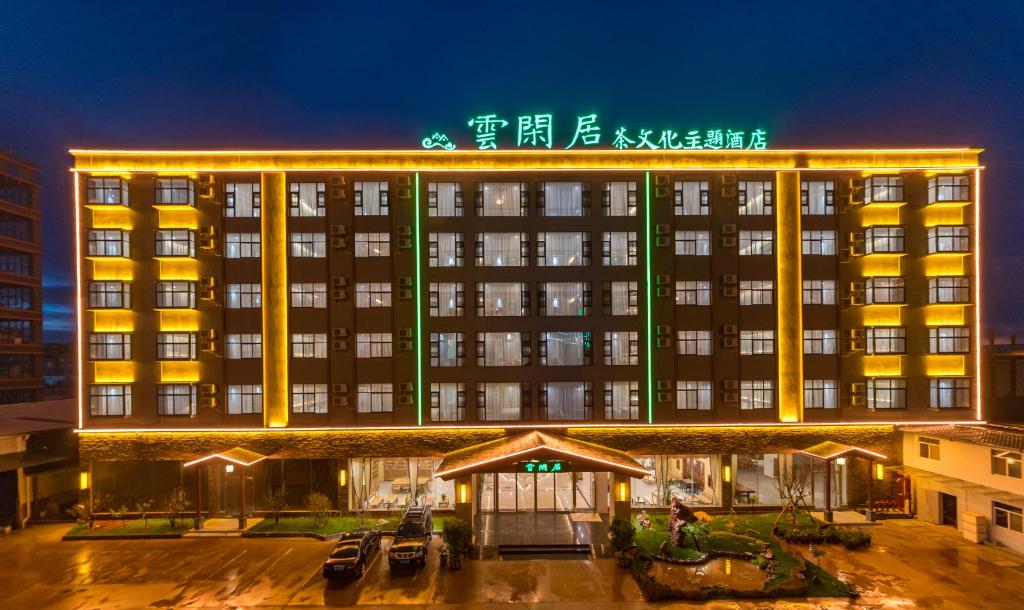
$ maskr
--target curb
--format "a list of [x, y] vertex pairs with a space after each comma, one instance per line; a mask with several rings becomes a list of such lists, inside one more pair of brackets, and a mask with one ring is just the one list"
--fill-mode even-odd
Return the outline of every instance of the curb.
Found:
[[136, 534], [138, 535], [124, 534], [100, 535], [94, 534], [72, 535], [63, 535], [61, 541], [70, 541], [113, 540], [153, 539], [176, 539], [183, 538], [186, 532], [180, 533], [154, 534]]

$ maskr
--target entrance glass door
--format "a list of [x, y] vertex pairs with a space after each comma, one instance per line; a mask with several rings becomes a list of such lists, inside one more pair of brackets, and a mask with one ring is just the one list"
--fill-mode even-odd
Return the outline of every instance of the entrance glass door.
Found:
[[479, 512], [591, 512], [595, 510], [595, 478], [592, 472], [561, 473], [485, 473], [477, 475]]
[[554, 482], [555, 486], [555, 495], [554, 499], [555, 505], [555, 510], [561, 512], [571, 512], [574, 510], [573, 499], [573, 480], [576, 475], [575, 473], [556, 473]]
[[536, 487], [537, 491], [536, 498], [536, 511], [552, 511], [556, 510], [555, 495], [555, 474], [551, 473], [538, 473], [536, 476]]
[[535, 496], [536, 486], [536, 475], [532, 473], [520, 473], [516, 475], [517, 479], [517, 511], [534, 511], [536, 507], [536, 500]]
[[517, 485], [515, 473], [496, 473], [498, 482], [497, 489], [497, 504], [499, 512], [513, 512], [517, 509], [516, 505], [517, 497], [516, 489]]

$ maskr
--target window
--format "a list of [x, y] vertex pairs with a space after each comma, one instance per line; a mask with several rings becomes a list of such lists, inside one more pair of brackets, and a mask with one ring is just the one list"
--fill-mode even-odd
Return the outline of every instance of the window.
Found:
[[[380, 308], [392, 306], [392, 287], [391, 283], [356, 283], [356, 308]], [[324, 288], [326, 292], [326, 284], [321, 284]]]
[[636, 182], [609, 182], [604, 185], [602, 204], [605, 210], [605, 215], [610, 217], [637, 216], [637, 199]]
[[835, 304], [836, 293], [835, 280], [803, 280], [803, 304], [808, 305], [831, 305]]
[[803, 330], [803, 348], [804, 354], [820, 355], [836, 354], [837, 350], [836, 343], [836, 330]]
[[970, 187], [970, 176], [966, 175], [938, 175], [930, 178], [928, 184], [928, 202], [932, 203], [948, 201], [953, 202], [967, 202], [971, 200]]
[[743, 256], [758, 255], [773, 255], [773, 231], [769, 230], [758, 230], [754, 231], [739, 231], [739, 255]]
[[604, 383], [604, 403], [606, 420], [639, 420], [639, 381], [612, 381]]
[[928, 253], [951, 252], [969, 252], [970, 248], [970, 229], [966, 226], [936, 226], [928, 229]]
[[110, 416], [127, 416], [132, 414], [131, 403], [132, 393], [130, 385], [92, 385], [89, 389], [89, 397], [90, 415], [95, 417]]
[[747, 410], [770, 409], [774, 408], [774, 383], [770, 380], [742, 380], [740, 386], [740, 406], [741, 410]]
[[992, 501], [993, 513], [993, 521], [995, 526], [1017, 532], [1024, 532], [1024, 509], [1018, 507], [1000, 502]]
[[970, 289], [970, 277], [931, 277], [929, 280], [929, 303], [969, 303], [971, 299]]
[[157, 178], [155, 185], [155, 203], [159, 205], [190, 205], [194, 206], [194, 200], [195, 194], [194, 183], [191, 179], [183, 178]]
[[537, 233], [537, 266], [584, 266], [590, 264], [590, 234], [581, 232], [557, 233]]
[[866, 304], [905, 303], [905, 282], [903, 277], [874, 277], [865, 279]]
[[292, 333], [292, 358], [327, 358], [327, 335], [324, 333]]
[[773, 199], [773, 184], [769, 181], [746, 181], [738, 183], [739, 215], [772, 215]]
[[156, 307], [164, 309], [185, 308], [190, 309], [194, 309], [196, 305], [196, 289], [195, 282], [187, 281], [158, 281], [156, 284]]
[[[9, 285], [0, 285], [0, 308], [4, 309], [25, 310], [32, 309], [34, 301], [32, 289], [28, 287]], [[92, 302], [92, 291], [94, 282], [90, 282], [89, 288], [90, 292], [90, 302], [89, 307], [97, 307]]]
[[392, 403], [395, 401], [391, 384], [359, 384], [355, 410], [361, 413], [382, 413], [391, 412]]
[[740, 355], [769, 355], [774, 353], [774, 330], [740, 330]]
[[588, 382], [550, 382], [540, 384], [539, 400], [540, 416], [542, 420], [560, 421], [565, 420], [581, 420], [592, 419], [592, 384]]
[[290, 209], [290, 216], [297, 217], [325, 217], [326, 199], [326, 183], [319, 182], [317, 183], [289, 183]]
[[528, 190], [525, 183], [478, 183], [476, 194], [477, 216], [526, 216], [528, 205]]
[[903, 178], [899, 176], [872, 176], [864, 180], [864, 193], [865, 203], [880, 202], [902, 202], [904, 199], [904, 185]]
[[169, 257], [195, 257], [195, 233], [190, 230], [156, 230], [156, 238], [155, 255]]
[[867, 408], [872, 409], [906, 409], [906, 378], [868, 378], [866, 383], [867, 393]]
[[880, 253], [903, 253], [905, 250], [905, 230], [903, 227], [891, 226], [875, 226], [865, 229], [865, 254]]
[[256, 183], [226, 183], [225, 188], [225, 201], [224, 216], [229, 217], [260, 217], [260, 183]]
[[[0, 319], [0, 344], [23, 344], [33, 342], [35, 334], [33, 329], [36, 325], [29, 321], [25, 320], [20, 320]], [[27, 361], [31, 361], [31, 357], [8, 356], [14, 361], [4, 359], [5, 357], [0, 356], [0, 379], [6, 372], [9, 377], [8, 367], [20, 366]]]
[[385, 257], [390, 256], [390, 233], [385, 232], [381, 233], [356, 233], [355, 240], [355, 257]]
[[300, 384], [292, 384], [292, 411], [295, 413], [328, 413], [327, 401], [328, 393], [327, 384], [313, 384], [304, 383]]
[[429, 283], [429, 316], [434, 317], [460, 317], [464, 315], [464, 292], [463, 283], [458, 282]]
[[639, 333], [635, 331], [605, 331], [604, 336], [604, 364], [611, 366], [627, 366], [639, 364]]
[[866, 329], [866, 353], [871, 354], [903, 354], [906, 350], [906, 332], [905, 328], [899, 327], [872, 327]]
[[88, 178], [87, 183], [87, 204], [116, 205], [128, 206], [129, 202], [127, 181], [117, 178], [111, 178], [103, 177], [101, 178]]
[[919, 446], [919, 457], [927, 459], [940, 460], [940, 440], [928, 437], [918, 436]]
[[261, 255], [261, 239], [259, 233], [227, 233], [225, 237], [225, 258], [231, 259], [248, 258], [259, 258]]
[[478, 420], [483, 421], [508, 421], [521, 419], [523, 406], [522, 399], [523, 392], [520, 383], [479, 383], [477, 389]]
[[262, 413], [262, 405], [263, 401], [262, 388], [262, 384], [244, 384], [240, 385], [227, 385], [227, 411], [229, 415], [252, 414]]
[[[326, 237], [324, 233], [290, 233], [290, 252], [292, 257], [301, 258], [322, 258], [326, 257]], [[359, 252], [358, 233], [357, 235], [357, 257]]]
[[971, 331], [970, 327], [935, 327], [929, 328], [929, 353], [936, 354], [941, 354], [945, 353], [954, 354], [966, 354], [971, 352]]
[[428, 217], [462, 217], [464, 205], [460, 183], [428, 183]]
[[690, 355], [707, 356], [712, 354], [711, 331], [705, 330], [681, 330], [677, 332], [677, 354], [682, 355]]
[[803, 181], [801, 184], [801, 202], [802, 214], [807, 215], [835, 215], [834, 190], [834, 181]]
[[802, 253], [805, 255], [836, 255], [835, 242], [835, 232], [830, 230], [811, 230], [802, 232]]
[[230, 283], [225, 285], [225, 307], [230, 309], [251, 308], [261, 308], [261, 284], [257, 283], [246, 283], [240, 284]]
[[477, 334], [477, 366], [524, 366], [523, 350], [524, 342], [522, 333], [517, 332], [490, 332]]
[[545, 182], [538, 185], [537, 203], [539, 215], [543, 216], [578, 217], [587, 215], [589, 211], [589, 185], [578, 182]]
[[837, 408], [837, 382], [833, 379], [809, 379], [804, 381], [804, 408], [827, 409], [833, 409]]
[[157, 411], [160, 416], [191, 416], [196, 414], [197, 398], [196, 384], [159, 384], [157, 388]]
[[682, 410], [701, 410], [706, 411], [712, 409], [713, 390], [711, 381], [701, 381], [684, 380], [676, 382], [676, 389], [677, 409]]
[[529, 257], [528, 237], [526, 233], [482, 233], [476, 235], [475, 254], [475, 262], [476, 266], [513, 267], [527, 266]]
[[430, 363], [432, 367], [452, 367], [463, 366], [465, 353], [463, 333], [447, 332], [449, 333], [430, 333]]
[[675, 255], [706, 256], [710, 256], [710, 235], [708, 231], [675, 231]]
[[949, 378], [933, 378], [929, 379], [930, 397], [930, 407], [942, 409], [951, 408], [971, 408], [971, 379], [966, 377], [951, 377]]
[[6, 248], [0, 248], [0, 273], [9, 273], [19, 275], [32, 275], [34, 266], [31, 255]]
[[709, 181], [676, 181], [674, 191], [674, 212], [676, 216], [705, 216], [709, 214]]
[[431, 405], [430, 420], [437, 422], [452, 422], [465, 421], [465, 383], [432, 383], [430, 387], [430, 397]]
[[477, 315], [483, 317], [518, 317], [528, 315], [528, 306], [529, 300], [527, 284], [519, 282], [488, 282], [477, 285]]
[[131, 360], [131, 335], [118, 333], [96, 333], [89, 336], [89, 358], [92, 360]]
[[196, 334], [191, 332], [176, 332], [174, 333], [158, 333], [156, 338], [157, 340], [157, 360], [195, 360], [197, 356], [197, 345]]
[[227, 334], [225, 341], [225, 356], [229, 359], [257, 359], [262, 357], [262, 345], [260, 333], [242, 333], [240, 334]]
[[389, 212], [389, 195], [387, 182], [355, 182], [354, 190], [355, 216], [387, 216]]
[[[326, 283], [313, 283], [292, 283], [290, 287], [291, 301], [291, 306], [297, 308], [327, 308], [327, 287]], [[357, 284], [356, 301], [357, 307], [361, 307], [359, 297], [359, 287], [366, 284]], [[388, 290], [388, 305], [390, 305], [390, 284], [387, 284]]]
[[587, 331], [580, 331], [560, 332], [551, 331], [538, 333], [538, 342], [539, 364], [543, 366], [583, 366], [592, 364], [591, 333]]
[[582, 282], [547, 282], [540, 285], [540, 290], [538, 291], [539, 315], [546, 316], [582, 316], [590, 314], [591, 304], [589, 285]]
[[638, 262], [637, 232], [604, 232], [602, 240], [602, 264], [606, 266], [636, 266]]
[[769, 305], [773, 304], [774, 281], [770, 280], [750, 280], [748, 281], [740, 281], [739, 294], [739, 305]]
[[428, 266], [433, 267], [463, 267], [464, 255], [464, 248], [463, 237], [461, 233], [428, 233]]
[[686, 305], [709, 306], [711, 303], [711, 290], [709, 281], [696, 281], [684, 280], [675, 282], [675, 305]]
[[88, 256], [107, 257], [128, 257], [130, 249], [130, 233], [126, 231], [114, 229], [109, 230], [99, 229], [92, 229], [88, 231], [88, 239], [87, 250]]
[[110, 282], [101, 282], [93, 281], [88, 284], [89, 296], [88, 306], [91, 308], [124, 308], [126, 309], [131, 307], [130, 289], [131, 284], [127, 282], [112, 281]]
[[1021, 453], [998, 449], [991, 449], [991, 472], [995, 475], [1016, 478], [1022, 478]]
[[381, 333], [357, 333], [356, 338], [356, 343], [357, 347], [356, 354], [357, 358], [388, 358], [392, 357], [392, 348], [393, 344], [392, 333]]
[[634, 316], [638, 315], [639, 306], [638, 308], [639, 295], [638, 282], [611, 282], [606, 284], [605, 297], [610, 308], [611, 315], [616, 316]]

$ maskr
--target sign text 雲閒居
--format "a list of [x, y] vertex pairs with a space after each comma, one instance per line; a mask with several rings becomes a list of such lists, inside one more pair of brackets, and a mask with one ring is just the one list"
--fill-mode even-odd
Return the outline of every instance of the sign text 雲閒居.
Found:
[[[608, 131], [604, 131], [596, 114], [579, 115], [562, 126], [557, 125], [552, 114], [531, 114], [506, 117], [495, 114], [481, 114], [467, 120], [467, 127], [476, 148], [480, 150], [521, 149], [552, 149], [556, 146], [555, 137], [564, 138], [564, 149], [593, 148], [660, 150], [763, 150], [767, 148], [769, 134], [763, 129], [744, 130], [714, 128], [689, 130], [633, 128], [619, 125]], [[447, 133], [435, 132], [421, 140], [422, 148], [452, 151], [459, 146]]]

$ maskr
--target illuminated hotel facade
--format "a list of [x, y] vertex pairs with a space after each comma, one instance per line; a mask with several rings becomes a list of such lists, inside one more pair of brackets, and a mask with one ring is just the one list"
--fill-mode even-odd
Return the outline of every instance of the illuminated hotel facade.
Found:
[[[672, 496], [708, 509], [778, 504], [778, 477], [803, 466], [812, 475], [815, 505], [859, 504], [867, 493], [860, 475], [899, 464], [899, 425], [983, 420], [978, 384], [980, 150], [969, 149], [904, 150], [618, 151], [73, 151], [79, 287], [78, 304], [83, 488], [114, 494], [115, 501], [164, 497], [171, 486], [182, 485], [213, 513], [237, 512], [238, 484], [247, 476], [247, 506], [259, 509], [262, 489], [284, 483], [294, 508], [310, 490], [326, 493], [340, 508], [394, 509], [417, 502], [469, 513], [514, 510], [610, 511], [666, 504]], [[831, 442], [869, 460], [847, 460], [819, 444]], [[887, 495], [891, 483], [876, 482], [875, 495]]]

